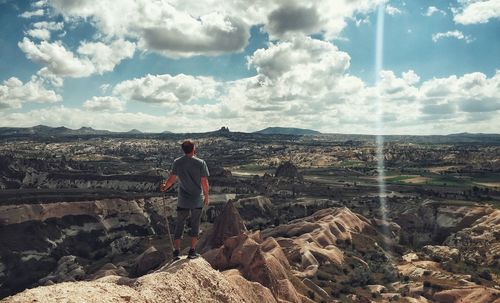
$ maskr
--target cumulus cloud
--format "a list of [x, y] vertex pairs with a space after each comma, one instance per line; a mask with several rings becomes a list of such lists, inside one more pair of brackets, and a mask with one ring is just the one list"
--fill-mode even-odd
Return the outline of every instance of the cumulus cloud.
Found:
[[467, 43], [470, 43], [475, 40], [470, 36], [466, 35], [464, 35], [461, 31], [455, 30], [454, 31], [442, 32], [436, 33], [432, 35], [432, 39], [435, 43], [441, 39], [446, 38], [454, 38], [459, 40], [463, 40]]
[[[58, 106], [22, 113], [0, 113], [0, 125], [46, 124], [55, 126], [64, 125], [75, 128], [85, 125], [89, 125], [95, 128], [117, 130], [121, 131], [135, 128], [147, 131], [199, 131], [201, 126], [191, 123], [196, 120], [203, 120], [203, 129], [207, 130], [216, 129], [222, 125], [226, 125], [235, 130], [252, 131], [272, 125], [308, 127], [327, 132], [360, 133], [373, 133], [376, 113], [375, 100], [378, 91], [384, 106], [383, 119], [386, 133], [417, 134], [442, 134], [467, 131], [472, 132], [497, 132], [500, 125], [496, 118], [500, 112], [500, 71], [491, 77], [478, 73], [432, 79], [420, 83], [418, 75], [412, 70], [397, 76], [393, 71], [382, 71], [380, 87], [366, 86], [360, 79], [344, 74], [336, 77], [337, 86], [328, 87], [322, 96], [322, 103], [302, 97], [281, 102], [266, 99], [278, 88], [268, 82], [263, 85], [259, 76], [222, 83], [226, 87], [216, 103], [200, 105], [192, 102], [176, 103], [163, 114], [158, 109], [154, 115], [140, 113], [117, 112], [123, 104], [119, 100], [126, 100], [121, 97], [96, 97], [87, 101], [82, 109]], [[315, 83], [310, 81], [294, 83], [304, 91], [308, 91], [307, 86]], [[204, 96], [195, 96], [192, 100]], [[284, 70], [283, 75], [289, 72]]]
[[326, 0], [316, 1], [306, 4], [302, 1], [295, 0], [291, 1], [224, 1], [208, 0], [202, 3], [196, 0], [151, 1], [147, 0], [122, 0], [118, 8], [113, 1], [73, 1], [51, 0], [50, 3], [55, 12], [62, 14], [67, 22], [89, 20], [105, 37], [133, 39], [138, 40], [138, 46], [144, 50], [151, 50], [170, 57], [184, 57], [198, 55], [216, 55], [224, 53], [243, 51], [248, 42], [250, 27], [262, 24], [272, 39], [284, 38], [294, 34], [299, 35], [321, 33], [328, 39], [338, 38], [340, 33], [347, 24], [346, 20], [368, 13], [385, 0], [330, 1]]
[[454, 17], [454, 21], [459, 24], [469, 25], [470, 24], [487, 23], [491, 19], [496, 19], [500, 18], [500, 1], [496, 0], [458, 0], [459, 7], [454, 9], [453, 8]]
[[38, 10], [31, 11], [27, 11], [19, 15], [20, 17], [29, 19], [35, 16], [43, 16], [44, 14], [44, 10], [42, 9], [36, 9]]
[[42, 41], [38, 44], [25, 37], [18, 45], [22, 51], [26, 54], [27, 58], [36, 63], [43, 65], [45, 69], [44, 75], [52, 74], [58, 77], [72, 77], [74, 78], [85, 77], [95, 73], [101, 74], [105, 72], [113, 70], [114, 66], [124, 59], [132, 57], [135, 50], [135, 44], [121, 40], [114, 41], [109, 45], [99, 42], [83, 42], [77, 50], [80, 56], [77, 56], [72, 52], [64, 47], [61, 41], [56, 41], [52, 43], [46, 41]]
[[193, 76], [181, 74], [174, 76], [167, 74], [163, 75], [150, 75], [140, 78], [124, 81], [116, 85], [113, 91], [114, 95], [119, 96], [123, 99], [156, 104], [167, 104], [171, 105], [187, 103], [196, 99], [212, 99], [217, 96], [219, 83], [218, 83], [210, 77]]
[[53, 74], [65, 77], [83, 77], [88, 76], [94, 72], [94, 66], [88, 58], [78, 58], [70, 51], [65, 48], [60, 41], [52, 43], [43, 40], [40, 44], [37, 44], [25, 37], [18, 45], [23, 52], [25, 53], [27, 58], [46, 67]]
[[0, 86], [0, 110], [12, 108], [21, 108], [23, 103], [29, 102], [42, 103], [52, 103], [61, 101], [62, 97], [54, 92], [54, 91], [46, 89], [43, 85], [42, 81], [36, 77], [32, 77], [30, 81], [24, 83], [15, 77], [11, 77], [3, 82]]
[[[327, 131], [373, 133], [376, 113], [375, 100], [379, 95], [384, 107], [383, 118], [387, 132], [414, 133], [417, 129], [420, 133], [453, 132], [460, 131], [459, 127], [463, 127], [463, 123], [469, 123], [470, 131], [484, 127], [483, 131], [492, 131], [500, 126], [498, 122], [487, 124], [486, 112], [498, 111], [500, 104], [500, 71], [490, 78], [481, 73], [477, 73], [433, 79], [421, 83], [418, 75], [412, 69], [397, 76], [393, 71], [381, 71], [379, 86], [367, 86], [361, 79], [348, 75], [349, 56], [333, 46], [324, 45], [325, 42], [309, 38], [304, 38], [293, 41], [273, 43], [266, 49], [257, 50], [248, 60], [250, 66], [256, 68], [257, 76], [228, 83], [225, 95], [221, 96], [221, 105], [238, 110], [238, 114], [230, 118], [233, 125], [246, 129], [263, 127], [273, 125], [298, 125]], [[252, 117], [252, 126], [245, 126], [243, 117]], [[212, 111], [222, 110], [222, 107], [211, 107]], [[472, 120], [482, 112], [480, 121]]]
[[39, 22], [33, 23], [32, 28], [26, 31], [25, 33], [30, 36], [41, 40], [50, 40], [51, 35], [51, 31], [58, 31], [62, 30], [64, 26], [62, 22], [53, 22], [41, 21], [43, 22]]
[[313, 33], [318, 32], [322, 25], [322, 21], [316, 7], [312, 6], [297, 6], [292, 2], [279, 7], [268, 15], [267, 31], [275, 36], [282, 37], [290, 33], [302, 32], [309, 33]]
[[122, 40], [121, 39], [113, 42], [108, 45], [101, 42], [82, 42], [77, 51], [81, 55], [88, 58], [92, 63], [94, 67], [94, 72], [100, 74], [110, 71], [123, 60], [128, 58], [132, 58], [135, 51], [135, 44], [131, 42]]
[[438, 7], [433, 6], [429, 6], [427, 9], [427, 11], [422, 15], [429, 17], [437, 13], [442, 14], [444, 17], [446, 14], [447, 13], [443, 10], [436, 8]]
[[84, 102], [83, 108], [90, 111], [124, 111], [125, 103], [121, 100], [115, 97], [110, 96], [98, 97], [95, 96], [90, 99]]

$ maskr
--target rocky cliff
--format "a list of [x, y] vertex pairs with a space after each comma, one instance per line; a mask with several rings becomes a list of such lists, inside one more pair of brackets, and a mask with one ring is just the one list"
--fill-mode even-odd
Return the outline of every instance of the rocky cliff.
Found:
[[[164, 232], [165, 226], [163, 214], [165, 210], [159, 198], [133, 200], [111, 199], [92, 201], [12, 205], [0, 206], [0, 298], [19, 291], [27, 287], [32, 287], [51, 280], [50, 275], [58, 271], [58, 267], [71, 266], [70, 272], [78, 268], [88, 267], [95, 263], [121, 256], [141, 253], [146, 237]], [[83, 274], [72, 273], [68, 275], [77, 279], [86, 276], [85, 270]], [[168, 199], [166, 209], [170, 211], [173, 201]]]

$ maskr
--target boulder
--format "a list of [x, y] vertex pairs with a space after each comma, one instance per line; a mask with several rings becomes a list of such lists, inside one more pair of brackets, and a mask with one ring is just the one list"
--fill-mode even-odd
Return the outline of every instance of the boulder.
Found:
[[422, 251], [435, 261], [440, 262], [453, 260], [451, 261], [457, 261], [459, 257], [459, 249], [449, 247], [447, 246], [431, 245], [427, 245], [422, 248]]
[[49, 275], [39, 280], [39, 283], [43, 285], [49, 283], [59, 283], [69, 281], [75, 281], [83, 279], [85, 277], [86, 273], [82, 265], [77, 257], [72, 255], [61, 257], [58, 261], [56, 269]]
[[164, 253], [157, 250], [155, 247], [151, 246], [144, 252], [136, 258], [132, 267], [131, 275], [136, 277], [141, 276], [158, 267], [165, 261], [166, 257]]

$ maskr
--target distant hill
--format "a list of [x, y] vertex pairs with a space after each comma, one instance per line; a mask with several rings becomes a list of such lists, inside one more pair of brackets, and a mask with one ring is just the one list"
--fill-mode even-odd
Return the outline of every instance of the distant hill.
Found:
[[0, 127], [0, 136], [10, 137], [13, 136], [41, 136], [45, 137], [50, 136], [67, 136], [90, 135], [106, 135], [114, 133], [107, 130], [97, 130], [90, 127], [82, 127], [78, 129], [72, 129], [65, 127], [51, 127], [43, 125], [38, 125], [33, 127], [18, 128], [10, 127]]
[[274, 127], [269, 127], [262, 130], [254, 132], [255, 133], [262, 134], [266, 134], [297, 135], [315, 135], [322, 134], [319, 132], [314, 130], [298, 128], [275, 127]]
[[140, 132], [142, 131], [135, 129], [133, 129], [125, 133], [130, 134], [141, 134], [144, 132]]
[[[145, 133], [135, 129], [125, 132], [115, 132], [107, 130], [97, 130], [90, 127], [82, 127], [78, 129], [71, 129], [63, 126], [59, 127], [51, 127], [43, 125], [38, 125], [33, 127], [0, 127], [0, 139], [15, 138], [38, 138], [45, 139], [49, 138], [82, 137], [90, 137], [95, 136], [108, 137], [161, 138], [166, 136], [184, 138], [188, 135], [194, 138], [213, 137], [251, 138], [259, 140], [264, 140], [262, 134], [278, 136], [282, 135], [286, 136], [293, 135], [304, 136], [303, 139], [308, 140], [307, 136], [315, 135], [319, 137], [324, 141], [339, 142], [356, 145], [368, 141], [375, 142], [375, 135], [357, 134], [321, 133], [317, 131], [308, 129], [279, 127], [271, 127], [251, 133], [237, 132], [231, 132], [228, 127], [222, 127], [218, 130], [198, 133], [174, 133], [167, 131], [156, 133]], [[500, 145], [500, 134], [474, 133], [458, 133], [446, 135], [388, 135], [384, 136], [384, 141], [389, 142], [439, 144], [475, 143]]]

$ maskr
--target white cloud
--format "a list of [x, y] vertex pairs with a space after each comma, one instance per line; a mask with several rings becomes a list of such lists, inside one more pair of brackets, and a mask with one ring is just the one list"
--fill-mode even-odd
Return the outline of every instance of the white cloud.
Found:
[[132, 57], [136, 46], [133, 43], [121, 40], [114, 41], [109, 45], [99, 42], [83, 42], [78, 49], [79, 56], [75, 56], [75, 54], [64, 47], [60, 41], [56, 41], [52, 43], [45, 41], [41, 41], [39, 45], [25, 37], [18, 45], [28, 58], [34, 62], [44, 66], [46, 75], [50, 73], [58, 77], [75, 77], [73, 78], [86, 77], [95, 73], [101, 74], [105, 72], [113, 70], [114, 66], [124, 59]]
[[49, 30], [45, 29], [41, 29], [33, 28], [35, 29], [31, 29], [25, 32], [28, 35], [34, 38], [36, 38], [42, 40], [50, 40], [50, 38], [51, 34]]
[[94, 97], [84, 102], [83, 106], [86, 110], [93, 111], [124, 111], [125, 102], [115, 97], [110, 96], [98, 97]]
[[34, 16], [43, 16], [44, 14], [44, 10], [42, 9], [36, 9], [38, 10], [31, 11], [27, 11], [19, 15], [20, 17], [30, 19], [28, 18], [32, 18]]
[[50, 40], [51, 35], [51, 31], [58, 31], [62, 30], [64, 26], [62, 22], [51, 22], [41, 21], [43, 22], [39, 22], [33, 23], [33, 27], [27, 31], [25, 33], [30, 36], [41, 40]]
[[397, 8], [389, 4], [387, 5], [386, 6], [386, 10], [385, 8], [386, 13], [392, 16], [395, 15], [403, 13]]
[[453, 9], [454, 17], [454, 21], [459, 24], [469, 25], [470, 24], [487, 23], [491, 19], [500, 19], [500, 0], [458, 0], [459, 8]]
[[455, 38], [459, 40], [463, 40], [467, 43], [470, 43], [475, 40], [470, 36], [466, 35], [464, 35], [461, 31], [455, 30], [454, 31], [442, 32], [433, 34], [431, 39], [435, 42], [436, 42], [441, 39], [446, 38]]
[[159, 104], [167, 104], [171, 105], [187, 103], [195, 99], [212, 99], [216, 97], [218, 93], [218, 83], [210, 77], [193, 76], [181, 74], [174, 76], [166, 74], [164, 75], [150, 75], [140, 78], [124, 81], [116, 85], [112, 93], [126, 100], [131, 100], [148, 103]]
[[412, 70], [408, 70], [410, 71], [404, 72], [402, 74], [402, 78], [410, 85], [412, 85], [417, 83], [420, 81], [420, 77]]
[[82, 58], [82, 59], [75, 57], [73, 53], [65, 48], [59, 40], [53, 43], [43, 41], [39, 44], [34, 43], [27, 38], [24, 38], [18, 45], [22, 51], [26, 54], [27, 58], [46, 67], [53, 74], [64, 77], [85, 77], [91, 75], [94, 71], [94, 67], [91, 61], [87, 58]]
[[423, 15], [429, 17], [437, 13], [442, 14], [444, 16], [448, 14], [443, 10], [436, 8], [438, 7], [433, 6], [429, 6], [427, 10]]
[[[428, 80], [420, 84], [416, 72], [408, 71], [399, 76], [390, 71], [383, 71], [379, 88], [367, 86], [359, 79], [345, 74], [337, 77], [338, 86], [328, 88], [326, 95], [336, 95], [335, 99], [323, 98], [321, 103], [307, 99], [297, 102], [293, 99], [282, 102], [269, 102], [265, 97], [273, 95], [272, 90], [279, 89], [271, 85], [260, 87], [259, 76], [219, 84], [226, 86], [225, 93], [218, 98], [219, 103], [199, 105], [191, 102], [177, 103], [163, 113], [157, 109], [155, 114], [116, 112], [122, 108], [121, 98], [105, 97], [96, 97], [86, 102], [82, 109], [58, 106], [21, 113], [0, 113], [0, 126], [29, 126], [40, 124], [55, 126], [63, 125], [74, 128], [86, 125], [96, 128], [123, 131], [135, 128], [147, 131], [162, 131], [166, 130], [183, 132], [218, 129], [222, 125], [228, 125], [232, 130], [252, 131], [272, 125], [307, 127], [326, 132], [361, 133], [374, 133], [376, 91], [381, 91], [384, 110], [385, 133], [416, 134], [441, 134], [461, 132], [498, 132], [500, 122], [496, 118], [500, 112], [500, 71], [490, 78], [481, 73], [475, 73]], [[306, 81], [299, 90], [308, 91], [312, 81]], [[203, 120], [203, 126], [191, 122]], [[301, 81], [294, 84], [300, 86]]]
[[152, 1], [146, 0], [121, 0], [119, 7], [113, 1], [73, 1], [53, 0], [49, 2], [56, 12], [62, 14], [67, 22], [89, 20], [103, 36], [117, 38], [136, 39], [140, 49], [154, 51], [170, 57], [185, 57], [199, 55], [215, 55], [226, 53], [243, 51], [248, 42], [250, 26], [263, 25], [273, 39], [307, 34], [322, 33], [328, 40], [340, 37], [341, 32], [347, 25], [347, 20], [373, 11], [383, 0], [332, 1], [328, 0], [315, 1], [308, 3], [296, 0], [290, 1], [267, 1], [263, 0], [247, 1], [222, 1], [210, 0], [203, 2], [195, 0]]
[[51, 90], [47, 90], [43, 85], [42, 81], [35, 76], [28, 82], [24, 83], [14, 76], [5, 81], [0, 86], [0, 110], [12, 108], [21, 108], [23, 103], [31, 102], [40, 103], [52, 103], [61, 101], [62, 97]]
[[101, 42], [82, 42], [77, 51], [80, 54], [88, 57], [93, 64], [95, 72], [101, 74], [105, 72], [112, 71], [116, 65], [118, 65], [123, 59], [132, 58], [135, 51], [135, 44], [131, 42], [122, 40], [116, 40], [108, 45]]

